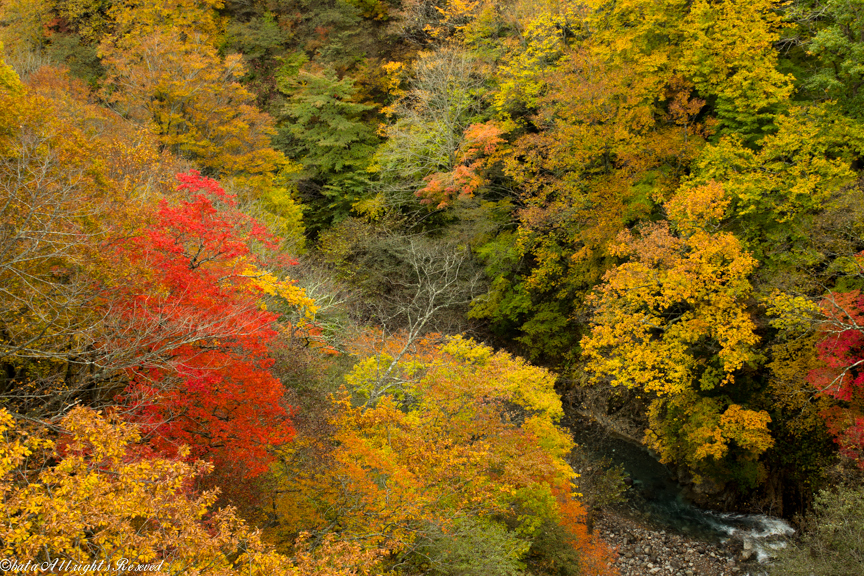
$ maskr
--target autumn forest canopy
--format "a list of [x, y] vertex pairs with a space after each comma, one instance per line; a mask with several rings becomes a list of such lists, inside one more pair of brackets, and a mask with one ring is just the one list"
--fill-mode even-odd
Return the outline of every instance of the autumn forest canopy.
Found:
[[[594, 511], [620, 498], [622, 478], [575, 446], [568, 426], [584, 419], [649, 448], [704, 507], [804, 517], [831, 513], [831, 497], [860, 498], [864, 450], [864, 0], [0, 0], [0, 543], [7, 558], [86, 563], [123, 557], [170, 574], [552, 576], [612, 574], [612, 552], [591, 529]], [[819, 560], [814, 543], [829, 537], [815, 530], [801, 543]]]

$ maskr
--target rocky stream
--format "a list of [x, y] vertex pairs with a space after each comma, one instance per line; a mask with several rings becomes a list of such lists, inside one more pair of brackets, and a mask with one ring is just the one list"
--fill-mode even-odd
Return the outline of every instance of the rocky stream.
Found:
[[671, 472], [642, 447], [614, 435], [592, 433], [588, 441], [576, 430], [574, 437], [595, 456], [607, 458], [614, 464], [622, 465], [630, 480], [628, 503], [620, 512], [606, 510], [596, 521], [595, 528], [606, 542], [617, 551], [616, 566], [622, 576], [724, 576], [765, 575], [774, 551], [784, 546], [786, 538], [794, 533], [794, 529], [782, 519], [763, 515], [720, 513], [702, 509], [689, 502], [682, 487]]

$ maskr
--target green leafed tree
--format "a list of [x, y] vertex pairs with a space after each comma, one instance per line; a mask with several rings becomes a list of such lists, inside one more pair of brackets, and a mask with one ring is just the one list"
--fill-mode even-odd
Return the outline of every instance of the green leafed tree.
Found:
[[350, 212], [352, 205], [365, 196], [371, 186], [367, 169], [379, 142], [374, 126], [367, 117], [374, 107], [355, 101], [356, 91], [353, 80], [348, 77], [339, 79], [333, 70], [307, 67], [294, 71], [287, 67], [279, 81], [279, 88], [286, 97], [279, 124], [277, 146], [303, 167], [294, 177], [301, 191], [312, 206], [311, 228], [323, 226], [333, 219], [340, 220]]
[[804, 12], [798, 16], [820, 20], [820, 25], [812, 38], [805, 44], [808, 54], [816, 58], [816, 70], [805, 82], [805, 87], [813, 92], [818, 99], [836, 100], [848, 115], [860, 120], [864, 117], [864, 37], [860, 32], [864, 23], [864, 2], [860, 0], [820, 0], [807, 7], [802, 6]]

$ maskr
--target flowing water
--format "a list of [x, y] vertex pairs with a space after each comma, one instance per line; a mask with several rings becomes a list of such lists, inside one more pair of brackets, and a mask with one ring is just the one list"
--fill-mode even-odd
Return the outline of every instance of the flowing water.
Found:
[[672, 473], [643, 447], [626, 440], [606, 434], [600, 434], [595, 430], [583, 429], [574, 431], [574, 439], [595, 456], [606, 457], [614, 464], [621, 464], [633, 482], [632, 488], [646, 517], [655, 524], [682, 534], [717, 543], [726, 541], [731, 537], [740, 538], [747, 549], [752, 549], [760, 562], [770, 560], [772, 550], [784, 546], [783, 538], [794, 533], [794, 529], [782, 519], [763, 515], [719, 513], [702, 509], [694, 505], [683, 496], [683, 487], [677, 483]]

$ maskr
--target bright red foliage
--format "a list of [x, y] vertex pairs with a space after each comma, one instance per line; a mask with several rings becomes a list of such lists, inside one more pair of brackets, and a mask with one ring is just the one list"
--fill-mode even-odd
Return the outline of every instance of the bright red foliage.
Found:
[[133, 270], [124, 286], [119, 286], [113, 307], [128, 327], [125, 334], [134, 349], [134, 363], [126, 368], [132, 382], [126, 393], [136, 419], [151, 426], [153, 446], [165, 453], [173, 453], [182, 443], [192, 447], [192, 457], [206, 457], [219, 463], [238, 463], [248, 477], [263, 473], [271, 459], [267, 447], [289, 441], [294, 434], [282, 384], [268, 370], [273, 363], [268, 348], [277, 336], [274, 327], [276, 316], [260, 307], [260, 290], [254, 283], [256, 258], [249, 246], [254, 242], [271, 244], [273, 240], [265, 228], [236, 209], [236, 202], [215, 182], [192, 171], [177, 176], [180, 190], [190, 193], [190, 199], [174, 206], [162, 200], [147, 231], [117, 244], [117, 257]]
[[825, 335], [818, 346], [818, 354], [825, 367], [810, 372], [809, 379], [819, 392], [841, 401], [842, 405], [834, 407], [823, 414], [829, 429], [835, 436], [843, 454], [858, 460], [860, 466], [864, 469], [864, 298], [859, 291], [833, 294], [824, 300], [821, 307], [826, 320], [821, 328]]

